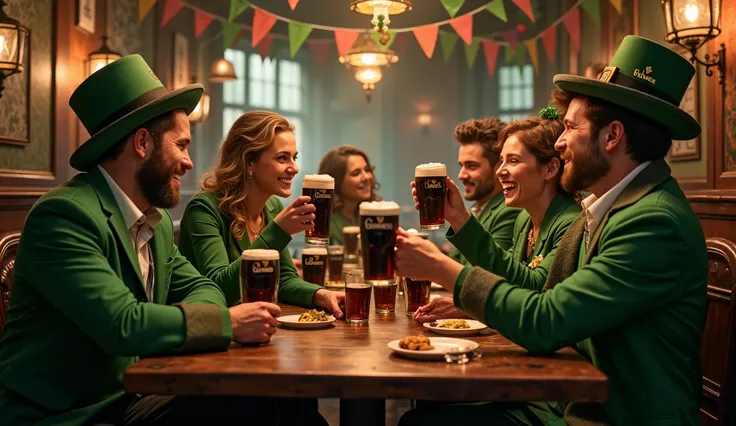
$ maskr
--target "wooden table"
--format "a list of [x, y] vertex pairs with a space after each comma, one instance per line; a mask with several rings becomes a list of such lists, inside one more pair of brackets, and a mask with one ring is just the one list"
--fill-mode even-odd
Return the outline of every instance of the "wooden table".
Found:
[[[353, 326], [339, 320], [332, 328], [314, 331], [279, 329], [269, 343], [257, 346], [232, 345], [227, 352], [142, 359], [125, 371], [124, 386], [126, 392], [145, 394], [208, 395], [219, 394], [257, 396], [321, 398], [341, 398], [341, 425], [383, 424], [384, 413], [382, 409], [385, 399], [480, 401], [532, 401], [536, 400], [605, 401], [608, 396], [608, 378], [573, 350], [566, 348], [550, 356], [534, 356], [494, 331], [468, 338], [479, 343], [482, 357], [463, 365], [405, 359], [395, 355], [387, 346], [388, 342], [408, 335], [425, 334], [429, 337], [440, 337], [406, 317], [400, 295], [395, 315], [378, 315], [372, 312], [368, 326]], [[306, 309], [283, 305], [282, 315], [301, 313]]]

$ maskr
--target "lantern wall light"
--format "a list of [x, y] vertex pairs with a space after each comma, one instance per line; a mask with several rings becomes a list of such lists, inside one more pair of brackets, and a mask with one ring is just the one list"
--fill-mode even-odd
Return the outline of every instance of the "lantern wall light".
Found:
[[397, 15], [403, 13], [412, 9], [412, 4], [411, 0], [353, 0], [350, 5], [350, 9], [358, 13], [373, 16], [371, 22], [374, 26], [374, 30], [380, 33], [388, 30], [388, 26], [391, 22], [390, 15]]
[[16, 20], [9, 17], [3, 9], [6, 5], [5, 0], [0, 0], [0, 99], [2, 96], [2, 92], [4, 88], [4, 79], [11, 75], [22, 72], [24, 68], [23, 63], [26, 53], [29, 37], [29, 29], [23, 26]]
[[379, 82], [383, 76], [381, 67], [387, 67], [398, 62], [399, 58], [396, 52], [386, 48], [382, 49], [378, 47], [368, 31], [359, 38], [351, 49], [343, 56], [339, 56], [339, 62], [346, 65], [349, 68], [355, 69], [355, 79], [362, 84], [367, 103], [371, 101], [375, 84]]
[[97, 50], [90, 53], [87, 60], [87, 77], [103, 68], [116, 60], [121, 58], [121, 54], [113, 50], [109, 47], [107, 42], [108, 40], [108, 22], [109, 12], [108, 7], [109, 5], [108, 0], [103, 1], [105, 5], [104, 16], [104, 31], [102, 37], [101, 36], [102, 43], [101, 47]]
[[[193, 123], [206, 121], [209, 115], [210, 105], [210, 97], [205, 90], [198, 103], [189, 115], [188, 120]], [[197, 78], [195, 74], [192, 78], [192, 83], [197, 83]]]
[[220, 83], [238, 79], [232, 63], [225, 58], [219, 58], [212, 63], [210, 68], [209, 77], [210, 82]]
[[704, 60], [698, 59], [697, 54], [698, 49], [721, 33], [721, 0], [660, 0], [664, 14], [667, 33], [665, 39], [669, 42], [683, 47], [689, 51], [691, 55], [690, 62], [702, 64], [706, 70], [706, 75], [712, 76], [714, 67], [720, 72], [719, 81], [721, 85], [725, 85], [725, 44], [721, 42], [719, 51], [712, 55], [704, 54]]

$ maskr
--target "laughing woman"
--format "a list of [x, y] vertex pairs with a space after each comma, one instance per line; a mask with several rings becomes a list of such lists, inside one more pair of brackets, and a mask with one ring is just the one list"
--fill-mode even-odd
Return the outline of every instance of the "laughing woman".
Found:
[[[581, 211], [581, 207], [559, 186], [564, 164], [553, 145], [565, 129], [555, 109], [550, 107], [540, 111], [540, 118], [531, 118], [512, 122], [499, 134], [500, 159], [502, 163], [495, 174], [502, 184], [506, 206], [523, 208], [515, 223], [512, 247], [507, 251], [501, 248], [494, 240], [493, 236], [466, 210], [459, 189], [448, 177], [448, 196], [445, 205], [445, 214], [451, 226], [447, 233], [448, 239], [472, 265], [481, 267], [527, 288], [542, 290], [557, 246], [566, 230]], [[428, 271], [454, 261], [445, 257], [431, 244], [412, 239], [413, 243], [404, 245], [397, 253], [397, 263], [402, 276], [426, 275]], [[454, 306], [451, 298], [434, 298], [430, 304], [419, 309], [414, 318], [421, 323], [442, 318], [468, 317]]]
[[285, 208], [277, 197], [288, 197], [291, 193], [291, 181], [299, 171], [296, 163], [297, 151], [293, 125], [280, 115], [266, 111], [250, 111], [239, 117], [233, 125], [223, 143], [215, 171], [204, 179], [201, 191], [188, 202], [182, 219], [179, 249], [203, 275], [213, 280], [222, 290], [230, 307], [241, 300], [239, 277], [241, 252], [247, 249], [273, 249], [280, 252], [280, 285], [278, 295], [279, 302], [307, 307], [314, 306], [332, 311], [339, 318], [343, 316], [339, 305], [344, 304], [344, 294], [325, 290], [321, 287], [301, 280], [297, 274], [287, 247], [292, 235], [311, 228], [315, 209], [308, 197], [300, 196]]

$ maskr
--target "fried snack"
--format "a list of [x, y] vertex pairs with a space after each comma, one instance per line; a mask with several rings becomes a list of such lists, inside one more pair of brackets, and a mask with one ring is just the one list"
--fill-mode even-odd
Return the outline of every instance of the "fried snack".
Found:
[[434, 346], [432, 346], [430, 340], [426, 336], [422, 335], [418, 335], [416, 336], [408, 336], [401, 340], [400, 339], [399, 346], [403, 349], [418, 351], [425, 351], [434, 349]]
[[448, 320], [437, 326], [441, 328], [456, 329], [466, 329], [471, 327], [468, 324], [465, 320]]
[[305, 312], [301, 314], [298, 320], [300, 322], [319, 322], [331, 320], [325, 312], [321, 310], [312, 309], [312, 310]]

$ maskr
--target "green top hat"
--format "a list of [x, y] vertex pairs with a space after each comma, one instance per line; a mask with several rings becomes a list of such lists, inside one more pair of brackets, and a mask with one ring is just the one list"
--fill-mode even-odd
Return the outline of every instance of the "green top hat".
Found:
[[101, 157], [109, 148], [146, 122], [165, 113], [182, 108], [188, 115], [195, 108], [205, 90], [201, 84], [192, 84], [174, 91], [168, 91], [140, 55], [129, 55], [117, 60], [94, 73], [81, 83], [71, 96], [69, 104], [91, 136], [89, 140], [82, 144], [71, 156], [70, 165], [79, 171], [87, 171], [98, 164]]
[[553, 80], [557, 87], [566, 92], [576, 93], [601, 99], [635, 112], [657, 123], [669, 131], [672, 139], [687, 140], [697, 137], [701, 131], [699, 123], [689, 114], [678, 107], [695, 72], [695, 68], [684, 58], [668, 48], [648, 39], [636, 36], [625, 36], [609, 66], [605, 68], [597, 80], [564, 74], [556, 75]]

